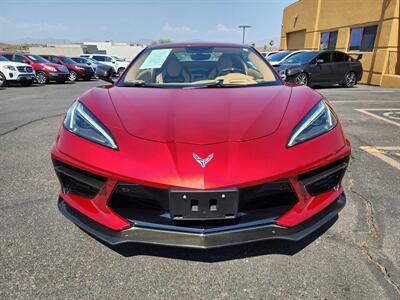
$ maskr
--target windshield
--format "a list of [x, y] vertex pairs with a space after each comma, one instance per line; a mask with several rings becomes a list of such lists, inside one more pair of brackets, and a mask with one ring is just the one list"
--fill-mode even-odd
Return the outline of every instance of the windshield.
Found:
[[91, 58], [87, 58], [87, 60], [95, 64], [99, 64], [100, 62], [95, 59]]
[[29, 58], [33, 61], [37, 63], [49, 63], [49, 61], [40, 56], [36, 55], [28, 55]]
[[281, 60], [285, 58], [288, 54], [292, 53], [292, 51], [281, 51], [279, 52], [278, 52], [267, 57], [267, 60], [270, 61], [276, 62]]
[[281, 84], [280, 80], [258, 53], [254, 49], [246, 47], [215, 47], [194, 46], [190, 47], [156, 48], [148, 48], [141, 53], [135, 60], [118, 83], [119, 86], [142, 86], [165, 87], [215, 87], [261, 85], [277, 85]]
[[7, 61], [9, 60], [5, 57], [0, 55], [0, 61]]
[[304, 63], [308, 62], [314, 58], [315, 58], [318, 53], [317, 51], [313, 51], [309, 52], [299, 53], [292, 56], [285, 61], [285, 63]]
[[60, 57], [61, 61], [62, 61], [67, 64], [76, 64], [76, 62], [70, 58], [66, 57]]

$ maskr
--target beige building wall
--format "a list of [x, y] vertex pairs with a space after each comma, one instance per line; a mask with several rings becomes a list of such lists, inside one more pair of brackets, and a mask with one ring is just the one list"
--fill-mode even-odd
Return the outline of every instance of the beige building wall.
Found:
[[[399, 51], [400, 37], [399, 33], [400, 25], [399, 18], [400, 0], [300, 0], [285, 8], [282, 22], [281, 49], [297, 49], [296, 45], [301, 45], [301, 41], [296, 40], [299, 38], [298, 32], [304, 31], [304, 49], [317, 50], [320, 46], [321, 32], [338, 31], [336, 49], [354, 56], [359, 54], [363, 55], [362, 61], [364, 72], [361, 83], [395, 87], [400, 87], [400, 58]], [[378, 24], [374, 50], [370, 52], [348, 51], [351, 28], [363, 27]]]

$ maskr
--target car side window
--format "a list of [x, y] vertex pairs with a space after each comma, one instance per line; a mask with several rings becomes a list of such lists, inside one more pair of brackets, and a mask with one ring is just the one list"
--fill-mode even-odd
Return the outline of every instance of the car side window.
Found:
[[104, 57], [102, 56], [93, 56], [93, 58], [99, 61], [105, 61]]
[[13, 61], [14, 61], [13, 55], [11, 54], [3, 54], [2, 56], [6, 57], [8, 60]]
[[321, 60], [323, 60], [323, 63], [330, 63], [331, 61], [331, 53], [327, 52], [329, 53], [323, 53], [319, 55], [316, 59], [316, 61]]
[[25, 59], [26, 61], [25, 57], [24, 57], [20, 55], [14, 55], [14, 60], [15, 62], [19, 62], [22, 63]]
[[343, 53], [338, 52], [334, 52], [332, 58], [333, 62], [335, 63], [340, 62], [344, 62], [345, 60], [345, 54]]
[[113, 61], [112, 60], [111, 57], [105, 56], [104, 59], [104, 61], [109, 62]]

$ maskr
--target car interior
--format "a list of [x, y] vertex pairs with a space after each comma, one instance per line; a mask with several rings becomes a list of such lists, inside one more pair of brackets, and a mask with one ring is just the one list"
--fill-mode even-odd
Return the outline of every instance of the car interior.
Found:
[[271, 81], [276, 81], [276, 77], [274, 73], [260, 56], [250, 49], [236, 47], [219, 49], [217, 48], [211, 48], [193, 47], [193, 49], [187, 48], [177, 48], [171, 49], [170, 53], [159, 67], [146, 68], [142, 68], [142, 66], [150, 55], [151, 50], [140, 56], [127, 72], [124, 81], [128, 83], [140, 82], [158, 84], [205, 84], [209, 82], [221, 81], [225, 84], [256, 84], [260, 82]]

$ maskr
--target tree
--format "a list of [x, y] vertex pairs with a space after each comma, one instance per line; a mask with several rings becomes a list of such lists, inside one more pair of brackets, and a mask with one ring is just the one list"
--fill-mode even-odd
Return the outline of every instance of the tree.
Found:
[[163, 44], [167, 43], [171, 43], [171, 40], [169, 39], [158, 39], [160, 40], [155, 40], [151, 42], [151, 45]]
[[271, 39], [269, 42], [270, 47], [273, 47], [274, 43], [275, 45], [274, 40]]

